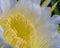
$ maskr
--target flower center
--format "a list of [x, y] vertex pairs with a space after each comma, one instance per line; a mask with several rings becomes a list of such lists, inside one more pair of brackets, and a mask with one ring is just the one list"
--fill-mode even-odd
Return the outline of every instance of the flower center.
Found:
[[7, 40], [5, 41], [11, 45], [16, 46], [20, 48], [31, 48], [31, 43], [34, 38], [35, 38], [34, 33], [34, 28], [30, 22], [26, 19], [25, 18], [23, 15], [18, 12], [13, 12], [12, 14], [6, 17], [2, 18], [1, 22], [2, 28], [3, 26], [4, 31], [3, 35], [5, 40]]

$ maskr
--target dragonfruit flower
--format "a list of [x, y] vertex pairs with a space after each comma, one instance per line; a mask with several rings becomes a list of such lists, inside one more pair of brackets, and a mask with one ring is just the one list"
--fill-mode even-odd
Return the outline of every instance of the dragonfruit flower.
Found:
[[[50, 7], [46, 7], [49, 3], [51, 0], [46, 0], [42, 6], [39, 5], [40, 1], [41, 0], [22, 0], [18, 1], [18, 3], [14, 6], [12, 8], [11, 7], [9, 11], [5, 11], [5, 12], [0, 18], [0, 25], [3, 31], [2, 35], [4, 40], [7, 42], [5, 43], [7, 43], [18, 48], [55, 48], [55, 47], [59, 48], [60, 36], [58, 32], [58, 25], [60, 22], [60, 17], [57, 15], [52, 16], [54, 17], [49, 17], [51, 16]], [[46, 2], [46, 6], [45, 4]], [[53, 11], [53, 8], [52, 9]]]

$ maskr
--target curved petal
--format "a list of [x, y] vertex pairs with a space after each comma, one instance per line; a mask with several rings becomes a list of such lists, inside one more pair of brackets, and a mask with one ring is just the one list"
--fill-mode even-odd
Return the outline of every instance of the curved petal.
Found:
[[[46, 22], [37, 29], [37, 33], [36, 34], [37, 34], [38, 38], [39, 41], [38, 41], [40, 44], [39, 44], [41, 46], [41, 48], [44, 48], [45, 47], [45, 48], [48, 48], [54, 45], [55, 42], [58, 40], [57, 38], [60, 38], [56, 36], [57, 35], [57, 31], [58, 31], [58, 26], [49, 22], [46, 23]], [[45, 46], [43, 47], [43, 46]], [[57, 38], [56, 37], [57, 37]], [[56, 40], [56, 41], [55, 40]], [[55, 41], [55, 42], [54, 41]]]
[[3, 38], [3, 35], [2, 35], [4, 31], [3, 30], [1, 26], [0, 27], [0, 38]]
[[56, 34], [56, 35], [53, 39], [51, 43], [54, 45], [50, 46], [50, 48], [60, 48], [60, 34]]
[[15, 0], [0, 0], [0, 8], [2, 9], [2, 13], [3, 12], [7, 10], [11, 7], [16, 4], [17, 1]]
[[[43, 24], [45, 24], [45, 22], [48, 22], [50, 18], [51, 15], [49, 11], [50, 9], [50, 7], [45, 7], [47, 8], [41, 8], [40, 13], [41, 11], [40, 15], [40, 19], [37, 21], [36, 26], [38, 27]], [[37, 17], [36, 19], [38, 19]]]
[[60, 22], [60, 16], [58, 15], [54, 15], [51, 19], [52, 21], [51, 22], [58, 25]]
[[0, 46], [1, 44], [0, 48], [16, 48], [8, 44], [1, 38], [0, 39]]
[[0, 6], [0, 16], [2, 14], [2, 10]]
[[40, 1], [42, 0], [19, 0], [24, 2], [26, 2], [24, 3], [29, 2], [34, 3], [40, 5]]
[[[60, 42], [59, 44], [60, 40], [60, 35], [56, 32], [58, 32], [58, 23], [60, 23], [60, 16], [56, 15], [54, 15], [49, 22], [49, 19], [48, 22], [46, 22], [40, 26], [39, 27], [37, 30], [37, 33], [36, 33], [38, 37], [41, 44], [40, 43], [41, 48], [44, 48], [42, 44], [46, 44], [44, 46], [47, 48], [55, 48], [53, 47], [59, 48], [60, 46]], [[41, 38], [40, 39], [40, 37], [41, 37]], [[46, 47], [46, 45], [47, 45], [47, 46]]]
[[40, 1], [42, 0], [32, 0], [32, 2], [33, 2], [40, 5]]

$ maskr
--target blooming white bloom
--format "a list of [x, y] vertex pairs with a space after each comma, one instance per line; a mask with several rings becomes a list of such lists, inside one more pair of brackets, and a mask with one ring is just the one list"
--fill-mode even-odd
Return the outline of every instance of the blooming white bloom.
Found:
[[[60, 17], [57, 15], [52, 16], [54, 17], [50, 17], [51, 15], [50, 11], [50, 7], [45, 7], [46, 5], [48, 4], [44, 5], [44, 7], [41, 7], [40, 8], [39, 3], [36, 3], [41, 1], [39, 0], [36, 2], [36, 0], [20, 0], [15, 7], [12, 8], [14, 9], [10, 9], [12, 10], [8, 12], [8, 15], [6, 14], [3, 15], [3, 17], [1, 17], [0, 21], [1, 19], [0, 23], [1, 25], [4, 29], [4, 37], [6, 41], [10, 44], [14, 46], [18, 46], [20, 48], [26, 47], [26, 48], [30, 47], [31, 48], [60, 48], [60, 43], [59, 45], [60, 39], [60, 35], [58, 33], [58, 23], [60, 23]], [[27, 44], [27, 46], [22, 44], [25, 44], [25, 40], [26, 41], [24, 37], [28, 38], [28, 36], [25, 36], [30, 33], [27, 33], [30, 26], [33, 26], [35, 31], [33, 33], [31, 32], [33, 36], [33, 39], [29, 38], [30, 39], [28, 43], [28, 40], [26, 44]], [[20, 14], [23, 14], [24, 16], [22, 18]], [[26, 32], [27, 34], [24, 36], [24, 35]], [[24, 29], [27, 28], [27, 31]], [[49, 2], [51, 1], [49, 0], [48, 0]], [[20, 32], [21, 29], [22, 32]], [[17, 16], [18, 13], [18, 18]], [[24, 21], [27, 20], [29, 21]], [[21, 47], [20, 45], [21, 42]], [[11, 21], [12, 19], [12, 23]], [[10, 16], [12, 17], [9, 17]], [[17, 20], [19, 21], [16, 21]], [[21, 25], [22, 24], [24, 25]], [[12, 39], [9, 39], [10, 38]]]

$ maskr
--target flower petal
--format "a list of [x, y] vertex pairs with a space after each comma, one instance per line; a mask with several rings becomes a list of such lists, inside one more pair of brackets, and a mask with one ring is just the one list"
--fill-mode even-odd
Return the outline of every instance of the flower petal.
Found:
[[[41, 26], [39, 26], [39, 28], [37, 29], [37, 33], [36, 33], [38, 37], [38, 40], [41, 41], [39, 42], [40, 44], [39, 44], [41, 46], [41, 48], [44, 48], [45, 47], [45, 48], [48, 48], [54, 45], [55, 42], [59, 39], [56, 38], [57, 32], [58, 31], [58, 26], [49, 22], [45, 22], [44, 24], [41, 25]], [[56, 41], [55, 40], [56, 40]], [[55, 42], [54, 41], [55, 41]], [[43, 45], [42, 45], [43, 44]]]
[[51, 22], [57, 25], [60, 23], [60, 16], [58, 15], [52, 15], [54, 16], [50, 19], [53, 20]]
[[32, 0], [32, 2], [33, 2], [40, 5], [40, 1], [42, 0]]
[[8, 9], [14, 5], [16, 5], [14, 4], [18, 1], [14, 0], [0, 0], [1, 8], [3, 12]]
[[[40, 13], [41, 11], [40, 15], [40, 19], [36, 22], [37, 27], [38, 27], [48, 21], [49, 21], [51, 15], [49, 11], [50, 9], [50, 7], [45, 7], [47, 8], [41, 8]], [[38, 19], [37, 17], [36, 19]]]
[[3, 35], [2, 35], [4, 31], [3, 30], [1, 26], [0, 27], [0, 38], [3, 38]]
[[0, 9], [0, 16], [2, 12], [1, 6]]

